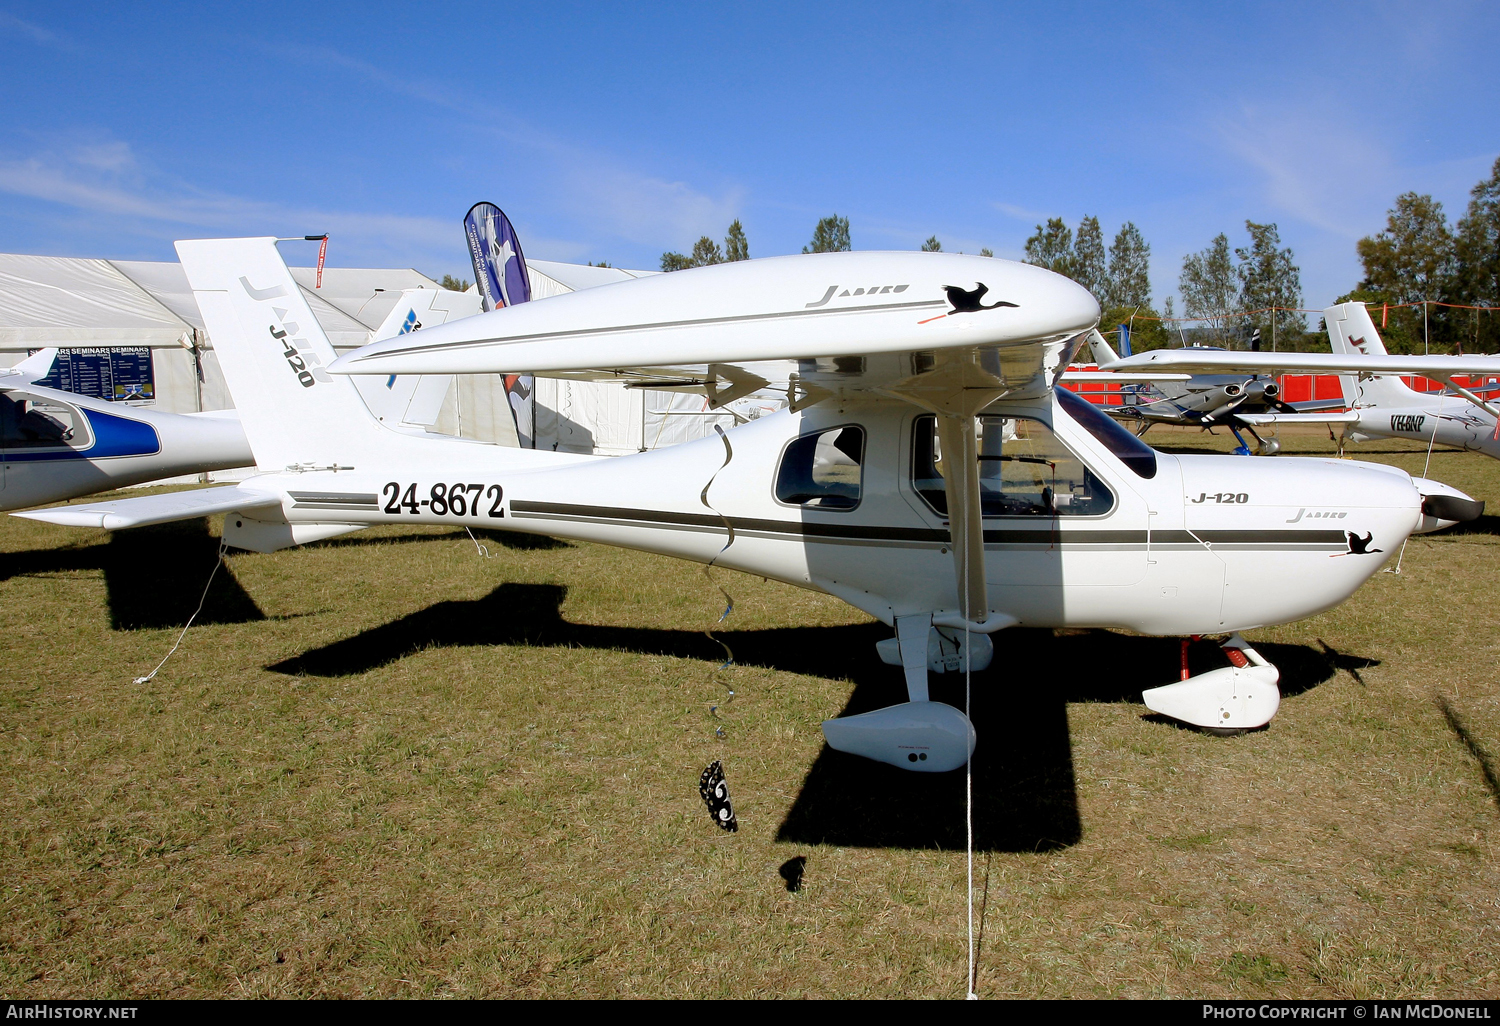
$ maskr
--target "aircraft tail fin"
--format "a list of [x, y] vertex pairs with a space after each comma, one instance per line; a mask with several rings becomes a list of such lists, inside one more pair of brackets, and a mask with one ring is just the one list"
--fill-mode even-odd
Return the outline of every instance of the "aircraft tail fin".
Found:
[[[1332, 349], [1335, 354], [1350, 356], [1386, 356], [1387, 351], [1363, 302], [1349, 302], [1324, 309], [1324, 317]], [[1341, 375], [1340, 380], [1346, 406], [1408, 406], [1421, 401], [1421, 394], [1410, 388], [1398, 375], [1381, 375], [1360, 379], [1353, 375]]]
[[1097, 366], [1102, 369], [1114, 363], [1119, 361], [1120, 357], [1097, 329], [1090, 332], [1089, 341], [1092, 356]]
[[[371, 413], [384, 424], [429, 427], [436, 424], [453, 379], [453, 375], [358, 375], [351, 377]], [[477, 314], [482, 311], [479, 293], [456, 292], [444, 289], [418, 288], [403, 290], [399, 300], [369, 340], [375, 342]]]
[[289, 466], [348, 466], [373, 452], [383, 433], [349, 377], [329, 375], [326, 368], [337, 355], [275, 247], [275, 238], [258, 238], [180, 241], [175, 244], [259, 467], [277, 471]]

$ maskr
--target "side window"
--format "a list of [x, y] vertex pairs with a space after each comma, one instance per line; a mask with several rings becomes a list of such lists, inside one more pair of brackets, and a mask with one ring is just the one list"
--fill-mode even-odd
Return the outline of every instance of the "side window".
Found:
[[844, 426], [801, 436], [786, 447], [777, 476], [775, 495], [780, 502], [814, 509], [850, 510], [859, 504], [865, 431], [857, 426]]
[[[1108, 512], [1114, 505], [1113, 493], [1038, 419], [984, 416], [979, 418], [979, 471], [982, 510], [985, 517], [1041, 516], [1095, 516]], [[917, 492], [938, 514], [947, 515], [943, 465], [934, 416], [916, 418], [913, 451], [912, 481]]]
[[65, 404], [40, 400], [23, 392], [0, 393], [0, 449], [37, 449], [84, 448], [91, 442], [86, 423], [79, 411]]

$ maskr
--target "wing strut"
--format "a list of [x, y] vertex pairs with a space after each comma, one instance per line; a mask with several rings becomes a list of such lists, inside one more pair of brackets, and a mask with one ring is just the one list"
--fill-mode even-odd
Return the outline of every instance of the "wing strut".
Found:
[[[942, 460], [958, 605], [958, 609], [934, 611], [932, 625], [979, 633], [991, 633], [1019, 622], [1012, 616], [990, 613], [987, 596], [976, 420], [978, 413], [1012, 390], [986, 383], [976, 387], [962, 384], [961, 379], [944, 388], [894, 388], [881, 391], [914, 404], [935, 414]], [[968, 370], [960, 364], [959, 376]]]
[[1457, 394], [1466, 399], [1474, 405], [1495, 417], [1500, 423], [1500, 409], [1488, 402], [1482, 399], [1473, 392], [1457, 384], [1450, 375], [1440, 379]]
[[951, 544], [959, 599], [958, 617], [970, 624], [983, 623], [989, 616], [985, 575], [984, 545], [975, 414], [965, 413], [938, 415], [937, 428], [943, 461]]

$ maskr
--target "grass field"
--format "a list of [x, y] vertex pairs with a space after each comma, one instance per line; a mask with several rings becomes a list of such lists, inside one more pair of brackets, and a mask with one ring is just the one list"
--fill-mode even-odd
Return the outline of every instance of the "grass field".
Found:
[[[963, 775], [917, 776], [825, 750], [820, 720], [904, 699], [899, 671], [877, 662], [872, 644], [889, 630], [832, 599], [717, 570], [737, 605], [723, 633], [739, 662], [716, 676], [720, 648], [703, 634], [722, 606], [699, 566], [602, 547], [491, 535], [486, 560], [460, 531], [386, 528], [275, 555], [231, 554], [196, 625], [154, 681], [132, 684], [164, 655], [196, 603], [215, 556], [217, 520], [109, 535], [0, 518], [0, 626], [7, 640], [0, 698], [0, 992], [11, 998], [269, 996], [963, 996], [965, 955]], [[1500, 517], [1487, 516], [1461, 532], [1413, 539], [1398, 574], [1381, 572], [1342, 608], [1250, 639], [1283, 670], [1284, 704], [1268, 731], [1218, 738], [1146, 716], [1138, 691], [1176, 678], [1177, 641], [1097, 631], [998, 634], [995, 666], [975, 679], [980, 996], [1500, 997], [1500, 695], [1492, 582], [1500, 554]], [[1428, 475], [1500, 503], [1500, 462], [1439, 450]], [[723, 759], [741, 826], [733, 836], [714, 829], [696, 792], [699, 770]], [[1402, 443], [1367, 443], [1354, 454], [1421, 472], [1425, 451]], [[1147, 438], [1166, 449], [1222, 445], [1203, 435], [1160, 429]], [[1289, 450], [1328, 452], [1326, 435], [1282, 436]], [[1216, 650], [1204, 641], [1193, 657], [1208, 667]]]

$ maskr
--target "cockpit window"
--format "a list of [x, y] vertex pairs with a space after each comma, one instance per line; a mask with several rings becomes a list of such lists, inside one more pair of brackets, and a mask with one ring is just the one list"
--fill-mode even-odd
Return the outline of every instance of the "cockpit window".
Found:
[[0, 448], [11, 449], [83, 448], [89, 444], [88, 428], [79, 411], [68, 405], [41, 400], [25, 393], [12, 391], [0, 394]]
[[860, 501], [864, 432], [861, 427], [850, 425], [801, 436], [788, 445], [783, 455], [777, 478], [775, 494], [780, 502], [815, 509], [849, 511], [857, 506]]
[[1055, 390], [1060, 404], [1070, 417], [1107, 448], [1140, 478], [1153, 479], [1157, 470], [1157, 452], [1093, 404], [1066, 389], [1059, 388]]
[[[983, 517], [1046, 516], [1093, 516], [1107, 513], [1115, 505], [1112, 493], [1040, 420], [998, 416], [981, 416], [979, 420], [979, 474]], [[947, 515], [943, 460], [933, 416], [916, 418], [913, 451], [913, 484], [918, 493], [938, 514]]]

